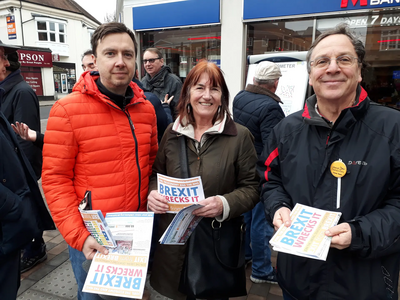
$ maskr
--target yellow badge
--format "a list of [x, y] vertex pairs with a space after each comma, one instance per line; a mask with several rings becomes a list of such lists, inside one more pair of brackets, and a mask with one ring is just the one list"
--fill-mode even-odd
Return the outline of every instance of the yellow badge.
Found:
[[339, 161], [334, 161], [331, 165], [330, 169], [333, 176], [337, 178], [341, 178], [342, 177], [346, 174], [347, 170], [347, 168], [345, 164], [340, 160], [341, 161], [337, 160]]

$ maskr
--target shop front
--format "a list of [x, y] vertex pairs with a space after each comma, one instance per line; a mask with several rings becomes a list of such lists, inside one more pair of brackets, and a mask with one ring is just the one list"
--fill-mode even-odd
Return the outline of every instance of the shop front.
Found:
[[362, 84], [368, 93], [371, 99], [386, 105], [400, 108], [400, 1], [393, 0], [338, 0], [332, 1], [300, 0], [286, 0], [284, 8], [276, 2], [270, 2], [260, 6], [260, 0], [244, 0], [244, 21], [247, 25], [248, 46], [246, 53], [248, 55], [278, 52], [308, 50], [314, 39], [323, 32], [335, 27], [339, 23], [347, 23], [359, 39], [363, 41], [366, 49], [366, 62], [370, 65], [363, 74], [363, 80]]
[[19, 61], [21, 65], [21, 74], [26, 82], [30, 85], [35, 92], [39, 99], [46, 99], [47, 96], [51, 97], [50, 95], [46, 95], [45, 82], [46, 82], [45, 77], [51, 70], [52, 66], [52, 59], [51, 50], [47, 48], [22, 47], [22, 48], [18, 50]]
[[53, 62], [53, 69], [54, 89], [57, 94], [67, 94], [72, 92], [72, 89], [76, 82], [76, 73], [75, 64], [71, 63]]
[[[184, 81], [188, 73], [196, 64], [200, 59], [207, 59], [220, 65], [221, 32], [220, 19], [220, 0], [193, 0], [191, 1], [176, 2], [145, 6], [133, 7], [132, 11], [133, 19], [133, 28], [140, 36], [140, 53], [143, 53], [146, 48], [156, 47], [162, 52], [165, 64], [171, 68], [172, 72]], [[142, 64], [141, 72], [142, 78], [144, 75], [144, 69]], [[207, 10], [200, 10], [199, 7], [207, 7]], [[157, 16], [157, 18], [147, 17], [149, 16]], [[140, 62], [142, 58], [140, 54]]]

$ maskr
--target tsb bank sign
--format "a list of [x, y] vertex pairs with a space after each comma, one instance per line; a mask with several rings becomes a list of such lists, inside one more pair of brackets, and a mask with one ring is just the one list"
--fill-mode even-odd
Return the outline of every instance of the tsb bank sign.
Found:
[[[358, 2], [360, 2], [360, 6], [368, 6], [368, 0], [341, 0], [341, 8], [347, 8], [348, 6], [348, 2], [351, 1], [354, 7], [357, 3]], [[369, 5], [373, 6], [375, 5], [388, 4], [400, 3], [400, 0], [370, 0], [369, 3]]]

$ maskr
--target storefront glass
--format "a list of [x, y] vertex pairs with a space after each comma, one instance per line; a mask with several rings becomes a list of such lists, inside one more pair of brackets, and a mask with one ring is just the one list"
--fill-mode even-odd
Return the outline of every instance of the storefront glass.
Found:
[[301, 51], [308, 50], [312, 42], [313, 24], [313, 20], [305, 20], [291, 21], [285, 20], [287, 21], [269, 22], [264, 22], [252, 23], [248, 25], [247, 48], [247, 55], [251, 55], [260, 54], [283, 51]]
[[362, 84], [368, 93], [371, 99], [382, 104], [395, 107], [400, 108], [400, 24], [400, 15], [396, 9], [394, 14], [392, 9], [387, 13], [378, 13], [374, 14], [317, 20], [317, 28], [318, 32], [322, 32], [340, 23], [345, 22], [349, 24], [352, 31], [363, 41], [366, 51], [366, 55], [365, 59], [369, 66], [363, 74], [363, 80]]
[[[196, 64], [200, 60], [204, 58], [214, 62], [220, 66], [220, 53], [221, 31], [221, 26], [210, 26], [176, 29], [149, 31], [141, 33], [141, 44], [143, 52], [146, 48], [156, 47], [163, 53], [164, 63], [170, 67], [173, 73], [180, 77], [183, 81], [186, 77], [188, 73]], [[146, 73], [142, 65], [142, 75]]]
[[316, 20], [315, 37], [319, 36], [322, 32], [333, 28], [340, 23], [348, 23], [351, 29], [364, 44], [366, 51], [365, 59], [369, 66], [363, 73], [362, 85], [372, 100], [390, 106], [400, 108], [400, 16], [399, 9], [388, 8], [383, 10], [366, 14], [356, 14], [329, 18], [323, 17], [294, 20], [285, 20], [277, 22], [269, 21], [253, 23], [248, 23], [248, 32], [247, 55], [270, 53], [281, 51], [301, 51], [308, 50], [312, 42], [314, 20]]

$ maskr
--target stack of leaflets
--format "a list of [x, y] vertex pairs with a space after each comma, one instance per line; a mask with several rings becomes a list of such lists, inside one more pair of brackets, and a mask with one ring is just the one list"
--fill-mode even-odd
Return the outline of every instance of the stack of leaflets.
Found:
[[150, 212], [123, 212], [119, 213], [108, 213], [105, 219], [115, 240], [116, 248], [109, 248], [109, 255], [104, 255], [97, 252], [94, 257], [92, 262], [83, 288], [83, 292], [105, 295], [138, 299], [142, 298], [145, 285], [149, 259], [154, 213]]
[[159, 241], [161, 244], [180, 245], [185, 244], [191, 234], [202, 218], [194, 215], [191, 212], [203, 206], [197, 203], [205, 198], [201, 178], [200, 176], [182, 179], [166, 176], [161, 174], [157, 174], [158, 193], [163, 195], [168, 202], [169, 208], [168, 213], [174, 213], [176, 215], [162, 236]]
[[332, 238], [325, 235], [325, 231], [337, 224], [341, 216], [341, 212], [335, 212], [318, 209], [297, 203], [290, 214], [292, 222], [290, 228], [282, 225], [277, 231], [270, 241], [270, 243], [273, 247], [273, 250], [286, 253], [309, 258], [321, 260], [326, 260]]

